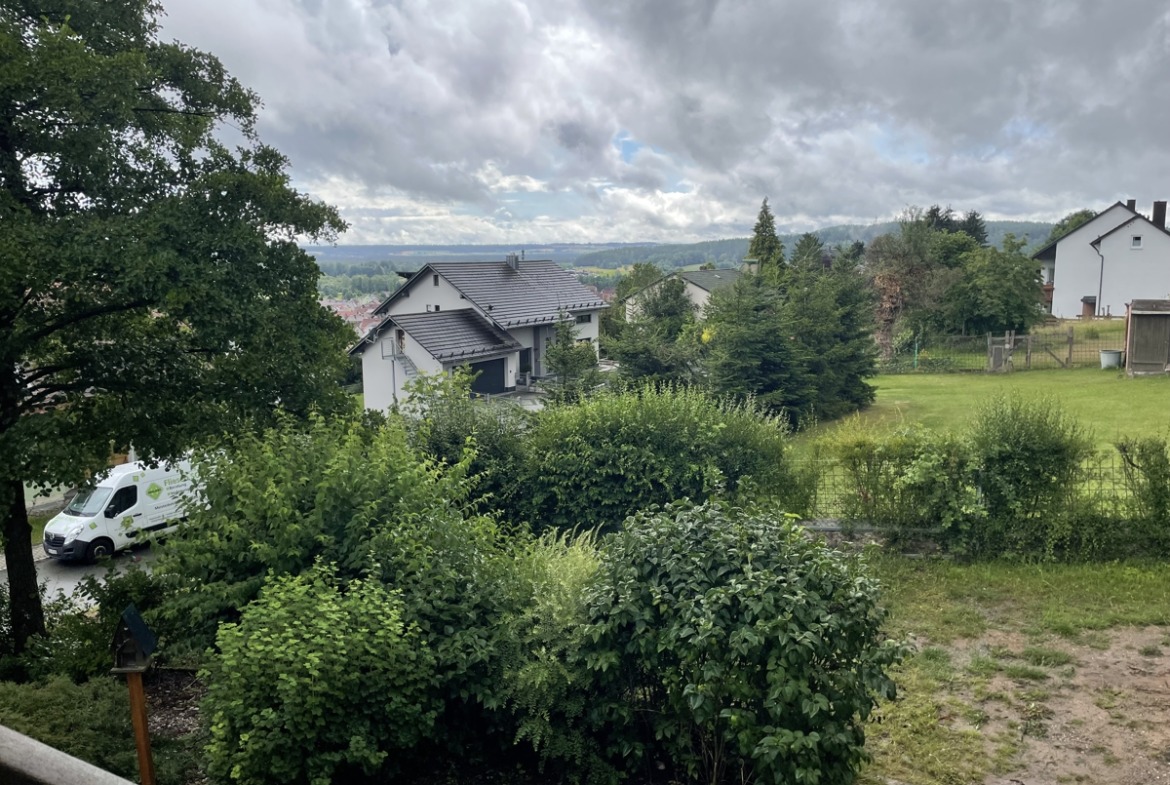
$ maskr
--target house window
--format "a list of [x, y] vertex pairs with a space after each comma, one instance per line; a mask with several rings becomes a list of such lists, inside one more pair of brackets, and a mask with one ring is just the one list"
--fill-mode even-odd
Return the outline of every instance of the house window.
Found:
[[440, 276], [438, 274], [434, 274], [432, 277], [433, 286], [439, 286], [439, 280]]
[[439, 311], [439, 306], [436, 305], [435, 308], [435, 313], [438, 313]]
[[1142, 249], [1142, 236], [1135, 235], [1131, 237], [1131, 249]]
[[576, 315], [576, 323], [581, 324], [592, 323], [592, 313], [587, 313], [585, 314], [580, 314]]
[[438, 312], [442, 309], [439, 304], [433, 305], [427, 304], [425, 307], [427, 312]]

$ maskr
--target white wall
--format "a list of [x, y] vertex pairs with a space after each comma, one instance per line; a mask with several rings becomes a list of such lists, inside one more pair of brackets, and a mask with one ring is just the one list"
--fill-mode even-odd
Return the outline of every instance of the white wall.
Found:
[[[1082, 308], [1081, 298], [1087, 296], [1097, 297], [1101, 263], [1100, 258], [1091, 245], [1092, 241], [1132, 218], [1134, 214], [1121, 205], [1115, 205], [1057, 242], [1056, 249], [1052, 314], [1059, 318], [1075, 318], [1080, 316]], [[1099, 307], [1112, 304], [1112, 314], [1124, 314], [1124, 303], [1113, 304], [1103, 296]], [[1147, 234], [1152, 227], [1138, 220], [1134, 225], [1145, 227], [1140, 233]], [[1128, 230], [1123, 230], [1117, 235], [1125, 235], [1128, 243]]]
[[[367, 409], [387, 411], [397, 402], [405, 400], [404, 386], [409, 379], [406, 369], [400, 360], [396, 359], [396, 340], [397, 328], [389, 324], [386, 330], [377, 341], [367, 346], [362, 355], [364, 402]], [[419, 373], [437, 374], [443, 371], [443, 365], [437, 361], [412, 338], [406, 334], [405, 341], [405, 353], [413, 362]]]
[[[1170, 237], [1143, 221], [1138, 221], [1103, 240], [1098, 247], [1104, 259], [1104, 273], [1102, 277], [1102, 309], [1107, 308], [1113, 316], [1125, 315], [1125, 305], [1135, 299], [1165, 299], [1170, 297]], [[1131, 248], [1131, 238], [1136, 235], [1142, 237], [1142, 247], [1138, 249]]]
[[436, 287], [433, 282], [434, 273], [427, 272], [414, 280], [408, 291], [398, 296], [387, 311], [390, 315], [399, 314], [422, 313], [433, 309], [436, 304], [443, 311], [465, 309], [470, 308], [475, 309], [472, 303], [461, 296], [457, 289], [444, 278], [439, 276], [439, 283]]

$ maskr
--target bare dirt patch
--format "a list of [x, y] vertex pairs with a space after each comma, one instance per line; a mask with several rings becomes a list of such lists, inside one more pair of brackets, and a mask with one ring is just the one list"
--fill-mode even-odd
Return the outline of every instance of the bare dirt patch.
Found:
[[1170, 636], [1164, 627], [1141, 627], [1087, 633], [1075, 641], [1057, 637], [1033, 638], [1017, 632], [990, 631], [978, 640], [959, 642], [949, 648], [954, 666], [967, 676], [955, 681], [955, 696], [968, 707], [967, 723], [982, 735], [998, 772], [981, 780], [988, 785], [1055, 785], [1065, 783], [1170, 783]]

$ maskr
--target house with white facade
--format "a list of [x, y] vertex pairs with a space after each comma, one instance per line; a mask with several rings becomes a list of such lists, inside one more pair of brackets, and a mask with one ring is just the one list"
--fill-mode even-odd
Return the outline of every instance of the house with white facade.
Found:
[[656, 290], [667, 281], [677, 278], [684, 282], [684, 289], [687, 296], [695, 306], [695, 314], [702, 316], [712, 293], [720, 289], [733, 285], [743, 273], [737, 269], [710, 269], [706, 270], [682, 271], [669, 274], [629, 296], [625, 301], [625, 314], [627, 319], [634, 319], [639, 311], [639, 302]]
[[1140, 298], [1163, 298], [1170, 295], [1170, 233], [1166, 229], [1166, 201], [1155, 201], [1149, 218], [1136, 211], [1134, 199], [1124, 203], [1118, 202], [1099, 213], [1091, 220], [1036, 252], [1033, 256], [1041, 265], [1043, 283], [1051, 286], [1051, 313], [1060, 318], [1125, 315], [1127, 303]]
[[496, 394], [515, 390], [519, 379], [548, 375], [545, 356], [563, 313], [571, 319], [576, 339], [597, 349], [600, 311], [608, 307], [601, 297], [578, 281], [574, 275], [548, 260], [526, 260], [512, 253], [504, 261], [432, 262], [410, 276], [404, 285], [374, 310], [380, 321], [350, 351], [351, 356], [361, 356], [366, 408], [384, 411], [406, 398], [405, 385], [421, 373], [438, 374], [466, 365], [475, 374], [473, 393]]

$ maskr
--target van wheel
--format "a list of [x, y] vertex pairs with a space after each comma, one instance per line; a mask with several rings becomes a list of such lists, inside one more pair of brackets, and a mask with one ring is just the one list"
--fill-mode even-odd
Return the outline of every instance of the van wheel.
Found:
[[114, 551], [113, 545], [112, 541], [106, 538], [99, 538], [91, 543], [88, 548], [86, 553], [87, 559], [90, 563], [112, 556]]

